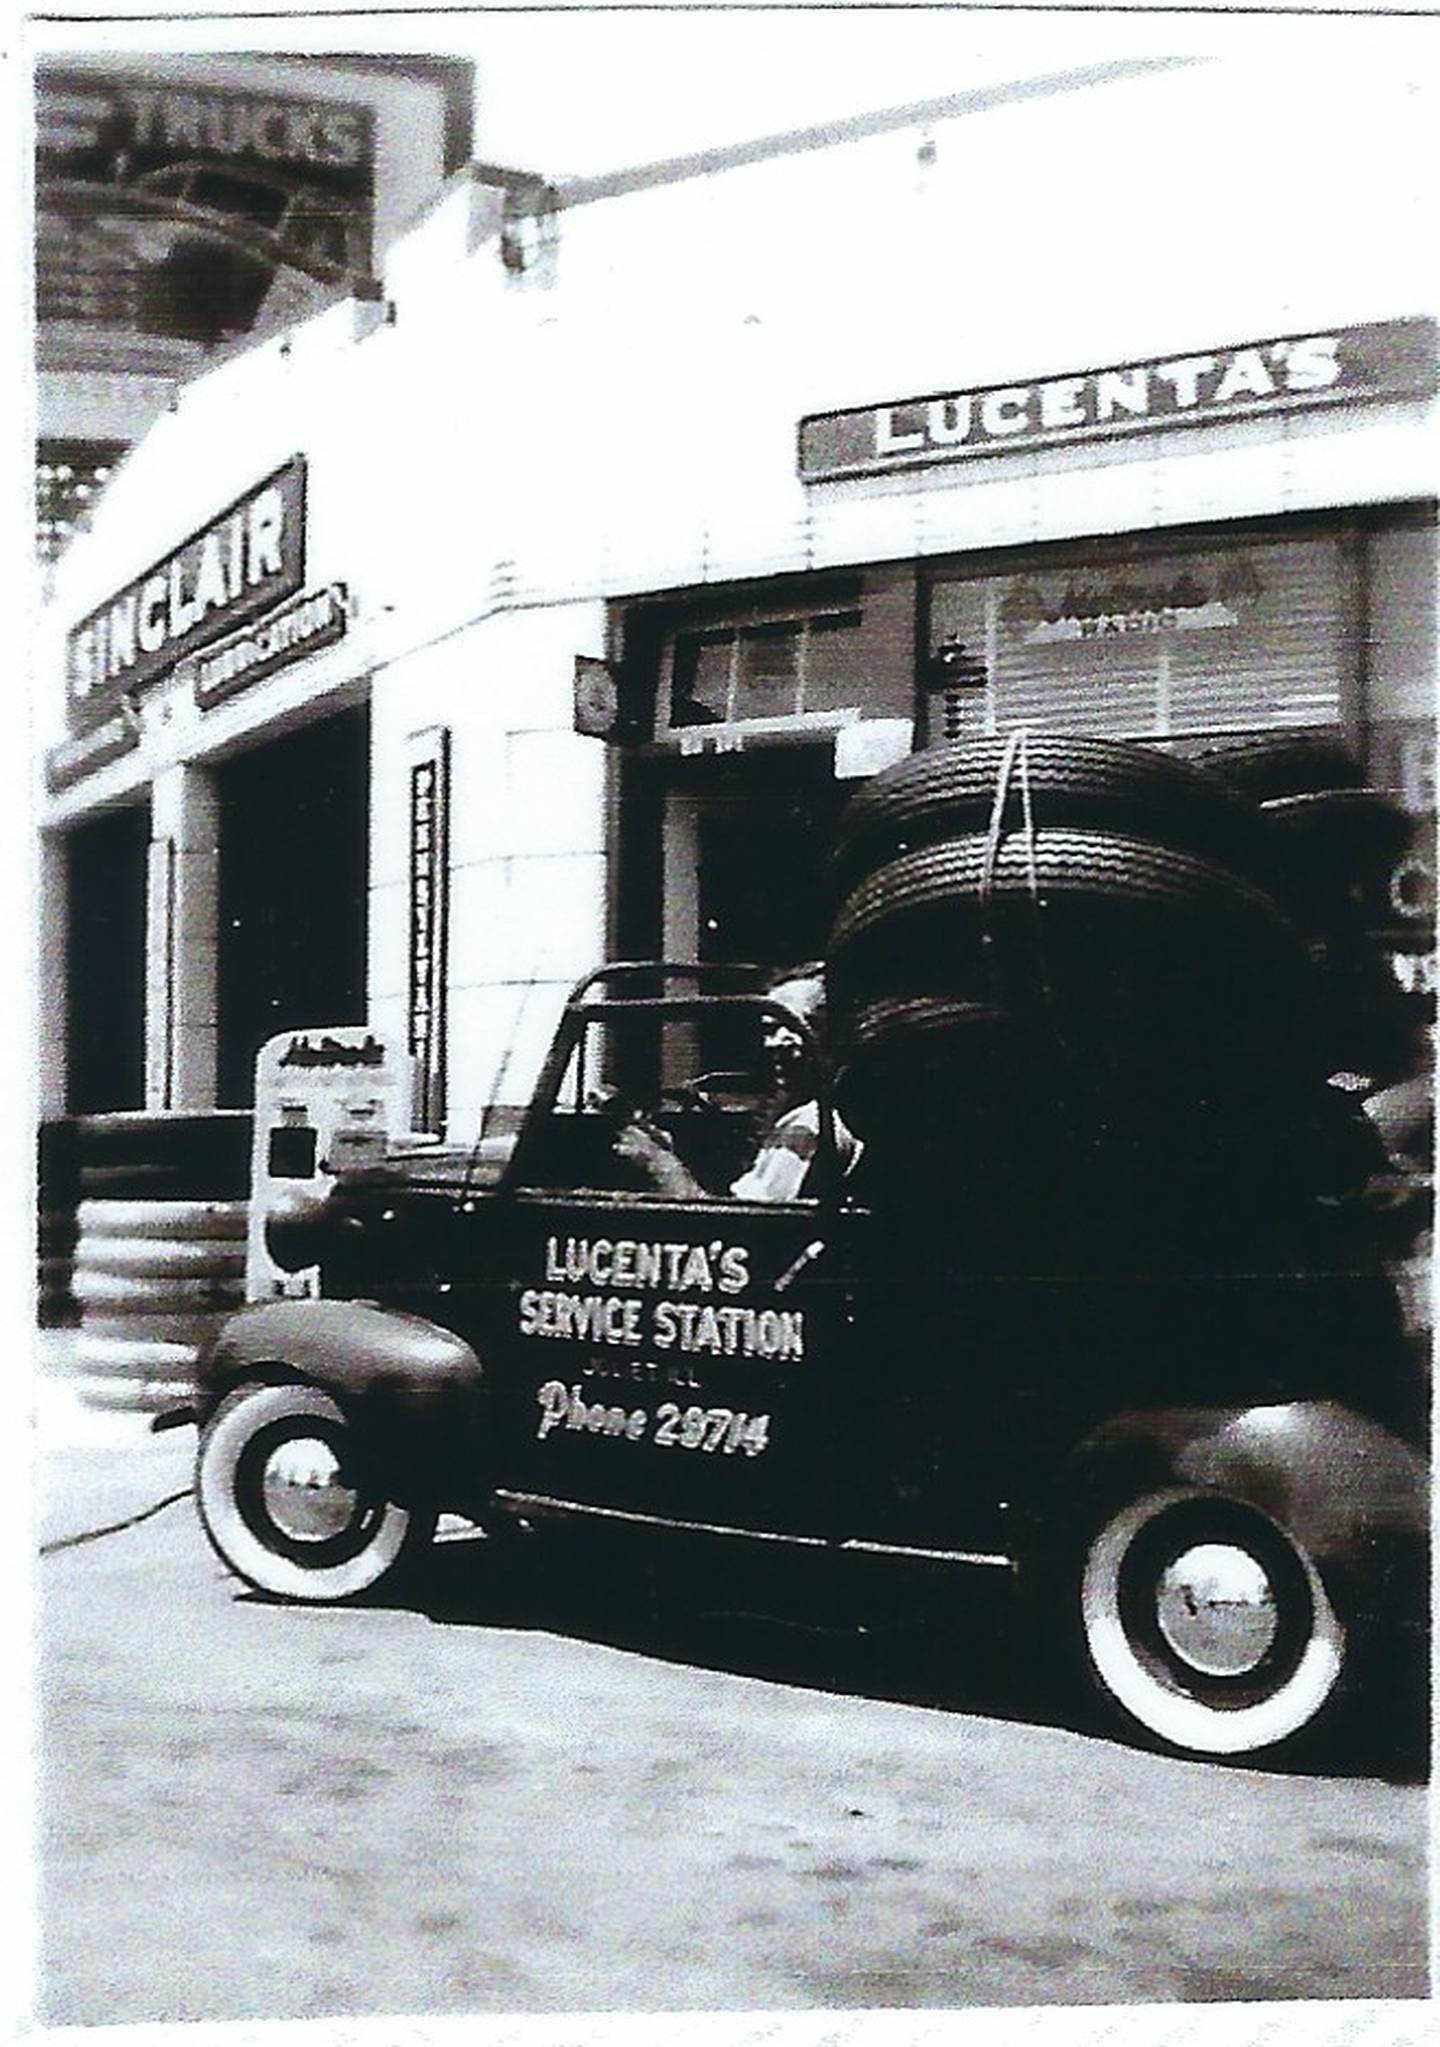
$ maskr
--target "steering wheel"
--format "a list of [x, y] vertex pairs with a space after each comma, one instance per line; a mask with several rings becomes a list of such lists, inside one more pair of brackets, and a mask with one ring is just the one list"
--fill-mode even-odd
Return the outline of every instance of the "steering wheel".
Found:
[[747, 1076], [741, 1073], [723, 1070], [704, 1073], [663, 1091], [661, 1097], [663, 1101], [688, 1113], [700, 1113], [712, 1116], [723, 1116], [744, 1105], [743, 1100], [735, 1100], [747, 1093]]
[[664, 1104], [678, 1109], [688, 1115], [702, 1115], [713, 1116], [723, 1113], [720, 1104], [705, 1091], [702, 1078], [662, 1090], [660, 1098]]

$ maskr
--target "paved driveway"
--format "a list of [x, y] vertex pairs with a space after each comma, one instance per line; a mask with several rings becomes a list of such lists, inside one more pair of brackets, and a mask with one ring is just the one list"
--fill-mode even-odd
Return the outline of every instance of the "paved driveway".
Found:
[[[908, 1633], [852, 1639], [755, 1618], [757, 1586], [677, 1568], [658, 1587], [635, 1555], [580, 1544], [549, 1552], [525, 1596], [494, 1589], [481, 1544], [452, 1542], [438, 1551], [423, 1610], [298, 1610], [263, 1604], [228, 1579], [205, 1545], [185, 1492], [193, 1434], [151, 1438], [139, 1423], [69, 1418], [51, 1402], [40, 1564], [44, 2018], [48, 2024], [404, 2013], [920, 2008], [1225, 2000], [1415, 1998], [1425, 1995], [1425, 1791], [1384, 1777], [1303, 1777], [1180, 1762], [1134, 1750], [1065, 1720], [1015, 1654], [1022, 1642], [1009, 1604], [980, 1590], [956, 1608], [957, 1677]], [[824, 1613], [823, 1589], [790, 1586], [780, 1605]]]

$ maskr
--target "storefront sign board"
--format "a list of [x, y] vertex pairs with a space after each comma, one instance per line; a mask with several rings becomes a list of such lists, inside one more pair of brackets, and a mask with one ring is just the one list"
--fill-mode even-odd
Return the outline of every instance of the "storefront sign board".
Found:
[[1141, 432], [1391, 399], [1432, 397], [1437, 390], [1436, 323], [1432, 318], [1408, 318], [1248, 342], [1024, 382], [885, 401], [877, 405], [809, 416], [799, 423], [798, 472], [805, 481], [881, 472], [1126, 436]]
[[157, 347], [182, 364], [197, 365], [218, 345], [272, 330], [319, 303], [327, 285], [370, 265], [375, 204], [376, 122], [373, 108], [350, 97], [277, 91], [257, 80], [252, 90], [221, 86], [198, 74], [186, 78], [143, 76], [119, 63], [113, 71], [40, 68], [36, 83], [36, 296], [39, 321], [82, 337], [86, 363], [121, 373], [141, 369]]
[[57, 793], [138, 747], [141, 735], [140, 721], [123, 705], [114, 715], [82, 736], [61, 742], [47, 752], [44, 762], [44, 781], [48, 792]]
[[147, 684], [185, 658], [298, 592], [304, 581], [306, 463], [298, 454], [238, 499], [75, 627], [67, 638], [67, 708], [72, 726], [82, 730], [99, 722], [127, 694]]
[[346, 631], [348, 614], [346, 586], [335, 584], [297, 599], [249, 627], [179, 664], [176, 676], [190, 683], [196, 703], [202, 710], [218, 704], [290, 664], [340, 640]]

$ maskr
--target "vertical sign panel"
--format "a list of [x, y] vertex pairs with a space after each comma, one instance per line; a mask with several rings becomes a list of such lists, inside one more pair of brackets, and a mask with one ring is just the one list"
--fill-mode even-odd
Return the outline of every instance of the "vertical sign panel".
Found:
[[414, 1063], [417, 1129], [439, 1132], [443, 1128], [445, 1085], [445, 1023], [450, 757], [449, 729], [434, 727], [412, 735], [409, 744], [408, 890], [409, 918], [407, 1030], [409, 1052]]

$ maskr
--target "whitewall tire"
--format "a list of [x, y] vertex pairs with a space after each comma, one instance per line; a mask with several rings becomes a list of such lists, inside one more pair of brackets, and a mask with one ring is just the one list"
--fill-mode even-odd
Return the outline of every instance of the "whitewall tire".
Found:
[[224, 1398], [201, 1433], [195, 1491], [202, 1524], [221, 1560], [252, 1587], [271, 1596], [310, 1603], [335, 1603], [360, 1597], [395, 1579], [430, 1542], [436, 1516], [386, 1497], [340, 1406], [318, 1386], [285, 1383], [241, 1386]]
[[1080, 1592], [1084, 1638], [1093, 1674], [1110, 1700], [1151, 1735], [1174, 1748], [1199, 1756], [1239, 1756], [1277, 1749], [1313, 1726], [1333, 1706], [1347, 1668], [1347, 1634], [1313, 1559], [1290, 1533], [1249, 1503], [1199, 1489], [1176, 1487], [1153, 1492], [1124, 1506], [1100, 1527], [1085, 1555]]

